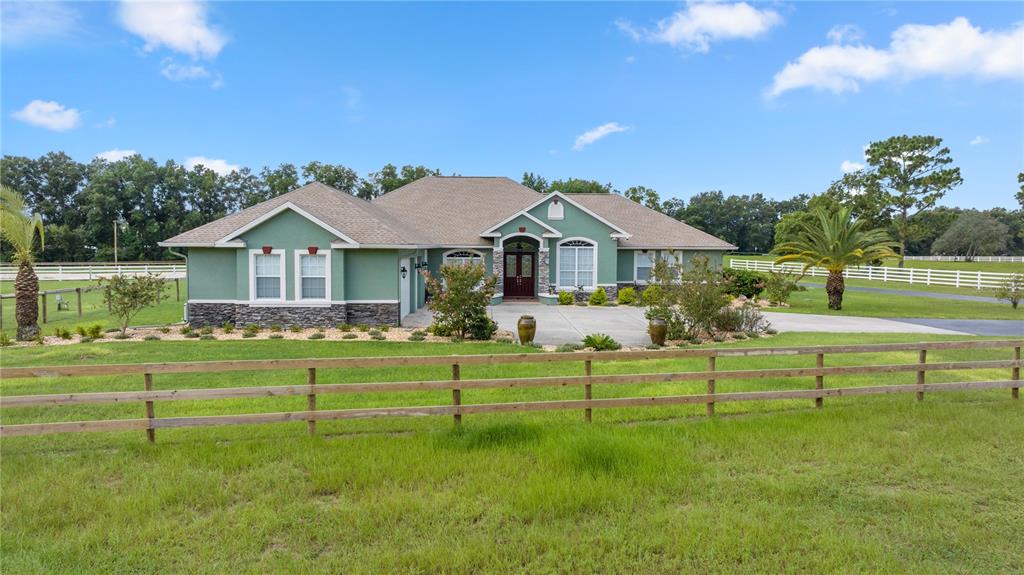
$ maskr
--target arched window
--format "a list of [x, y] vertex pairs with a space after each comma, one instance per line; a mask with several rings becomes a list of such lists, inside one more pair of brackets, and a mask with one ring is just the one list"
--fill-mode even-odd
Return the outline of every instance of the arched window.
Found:
[[558, 287], [570, 289], [579, 286], [592, 288], [596, 287], [596, 245], [588, 240], [572, 239], [561, 242], [558, 247]]
[[484, 262], [483, 256], [478, 252], [467, 250], [457, 250], [445, 254], [444, 259], [444, 264], [449, 265], [455, 264], [456, 265], [481, 264], [481, 266]]

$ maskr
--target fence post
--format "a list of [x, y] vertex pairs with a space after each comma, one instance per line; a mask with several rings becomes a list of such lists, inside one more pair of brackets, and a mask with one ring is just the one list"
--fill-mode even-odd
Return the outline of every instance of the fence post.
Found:
[[80, 318], [83, 312], [82, 311], [82, 290], [80, 286], [75, 288], [76, 293], [77, 307], [77, 313]]
[[316, 411], [316, 395], [313, 387], [316, 385], [316, 368], [308, 368], [307, 373], [307, 382], [311, 389], [309, 394], [307, 394], [307, 410], [312, 413], [307, 421], [308, 432], [311, 437], [316, 435], [316, 420], [313, 416], [312, 412]]
[[[815, 386], [816, 390], [823, 390], [823, 386], [824, 380], [823, 375], [818, 374], [815, 379]], [[816, 367], [821, 370], [824, 366], [824, 353], [818, 353], [816, 357]], [[820, 409], [823, 405], [823, 397], [820, 396], [815, 398], [815, 407]]]
[[[922, 387], [925, 383], [925, 376], [926, 372], [920, 369], [917, 373], [917, 384]], [[919, 352], [919, 359], [918, 363], [922, 365], [926, 363], [927, 350], [922, 348]], [[924, 398], [924, 392], [923, 389], [917, 392], [917, 400], [921, 402]]]
[[[714, 415], [715, 405], [713, 398], [706, 403], [706, 414], [710, 417]], [[715, 393], [715, 379], [711, 378], [707, 380], [707, 394], [713, 396]], [[708, 357], [708, 372], [714, 372], [716, 368], [716, 357], [713, 355]]]
[[[592, 375], [592, 364], [591, 360], [585, 360], [584, 366], [585, 368], [585, 374], [588, 379], [588, 383], [585, 384], [585, 399], [589, 402], [592, 398], [592, 387], [590, 382], [589, 384], [589, 379]], [[588, 407], [585, 410], [585, 418], [586, 422], [591, 423], [592, 421], [592, 408]]]
[[960, 287], [960, 270], [956, 270], [955, 286], [958, 288]]
[[932, 272], [931, 268], [927, 268], [926, 279], [926, 285], [931, 285], [931, 272]]
[[[155, 416], [154, 409], [154, 403], [151, 399], [145, 402], [146, 417], [148, 420], [148, 425], [146, 430], [148, 442], [155, 443], [155, 429], [153, 426], [153, 421]], [[144, 388], [146, 392], [153, 391], [153, 377], [151, 373], [144, 373]]]
[[[1020, 367], [1012, 367], [1011, 379], [1016, 382], [1020, 380]], [[1021, 360], [1021, 347], [1017, 345], [1014, 349], [1014, 360], [1018, 362]], [[1011, 397], [1016, 400], [1019, 399], [1019, 386], [1011, 387]]]
[[976, 289], [980, 290], [981, 288], [981, 272], [979, 271], [980, 272], [976, 272]]
[[47, 293], [44, 291], [40, 293], [42, 313], [42, 322], [43, 324], [47, 323]]
[[180, 287], [179, 278], [175, 278], [174, 281], [175, 281], [176, 301], [180, 301]]
[[883, 267], [883, 282], [887, 282], [888, 280], [888, 269], [887, 267]]
[[909, 284], [913, 285], [914, 281], [914, 268], [912, 267], [910, 268], [909, 269]]
[[[461, 404], [461, 390], [457, 388], [453, 388], [452, 393], [452, 399], [453, 405], [457, 407], [455, 414], [453, 416], [454, 423], [460, 426], [462, 419], [462, 414], [460, 413], [458, 408]], [[452, 377], [453, 381], [458, 381], [461, 379], [460, 370], [460, 365], [456, 363], [452, 365]]]

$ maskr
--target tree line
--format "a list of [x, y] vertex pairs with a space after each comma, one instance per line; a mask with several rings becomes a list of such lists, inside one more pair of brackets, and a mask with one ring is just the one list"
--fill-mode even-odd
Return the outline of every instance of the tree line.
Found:
[[[440, 175], [441, 171], [420, 165], [388, 165], [363, 177], [344, 165], [312, 161], [304, 165], [284, 164], [255, 171], [243, 167], [224, 176], [200, 165], [189, 168], [170, 160], [163, 163], [137, 155], [113, 162], [100, 159], [81, 164], [62, 152], [50, 152], [38, 158], [6, 155], [0, 160], [0, 182], [23, 194], [28, 209], [41, 215], [47, 240], [39, 261], [113, 261], [113, 229], [117, 225], [120, 260], [153, 260], [177, 258], [157, 242], [313, 181], [319, 181], [367, 201], [427, 175]], [[623, 190], [589, 179], [548, 180], [533, 172], [524, 172], [521, 183], [541, 193], [617, 193], [730, 242], [742, 252], [765, 253], [792, 235], [816, 208], [849, 207], [853, 215], [889, 232], [908, 255], [925, 255], [933, 252], [959, 255], [1024, 254], [1024, 174], [1020, 175], [1019, 210], [998, 208], [982, 211], [936, 206], [937, 201], [963, 181], [941, 139], [930, 136], [899, 136], [868, 145], [865, 170], [845, 175], [817, 195], [801, 194], [779, 201], [760, 194], [728, 195], [719, 190], [701, 192], [686, 200], [679, 198], [661, 199], [656, 189], [636, 185]], [[0, 252], [10, 252], [0, 242]]]

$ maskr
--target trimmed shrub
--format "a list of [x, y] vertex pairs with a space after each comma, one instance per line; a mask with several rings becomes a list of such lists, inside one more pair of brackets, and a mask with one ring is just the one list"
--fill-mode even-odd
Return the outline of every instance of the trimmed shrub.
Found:
[[368, 335], [371, 337], [377, 336], [381, 335], [382, 332], [378, 329], [372, 329], [368, 331]]
[[358, 338], [358, 335], [354, 333], [348, 332], [350, 333], [345, 333], [342, 337], [342, 339], [354, 339]]
[[606, 290], [602, 287], [599, 287], [596, 291], [591, 294], [588, 300], [589, 305], [596, 306], [602, 306], [608, 303], [608, 298]]
[[730, 332], [740, 331], [742, 329], [743, 319], [742, 313], [739, 309], [726, 307], [720, 310], [714, 320], [714, 328], [719, 331]]
[[79, 342], [84, 344], [85, 343], [90, 343], [94, 341], [93, 338], [91, 338], [87, 336], [80, 338]]
[[185, 325], [180, 328], [179, 333], [182, 335], [186, 335], [186, 336], [193, 331], [192, 327], [187, 325]]
[[723, 278], [726, 283], [725, 289], [726, 293], [734, 297], [742, 295], [748, 298], [755, 298], [764, 290], [768, 278], [766, 273], [749, 270], [727, 268], [723, 273]]
[[558, 305], [572, 305], [574, 302], [574, 297], [572, 293], [567, 291], [562, 291], [558, 293]]
[[166, 334], [170, 333], [171, 329], [170, 327], [165, 326], [160, 328], [159, 329], [160, 333], [165, 334]]
[[271, 324], [269, 328], [270, 332], [275, 333], [280, 333], [282, 330], [282, 326], [277, 324]]
[[279, 333], [273, 333], [268, 336], [269, 339], [283, 339], [283, 334]]
[[635, 288], [631, 287], [626, 287], [618, 290], [617, 300], [620, 305], [634, 305], [638, 300], [637, 294]]
[[378, 333], [377, 335], [372, 335], [371, 334], [370, 339], [378, 341], [383, 341], [387, 339], [383, 334]]
[[217, 340], [216, 336], [211, 333], [212, 334], [202, 334], [199, 339], [204, 341]]
[[[257, 333], [247, 330], [246, 330], [242, 332], [242, 337], [245, 338], [253, 338], [257, 336]], [[195, 334], [190, 334], [185, 336], [188, 337]]]
[[[93, 340], [98, 339], [102, 339], [104, 335], [104, 331], [102, 325], [97, 323], [98, 324], [92, 324], [86, 327], [86, 336], [92, 338]], [[113, 331], [117, 331], [116, 329]]]
[[13, 342], [10, 337], [6, 331], [0, 331], [0, 347], [5, 347], [12, 346]]
[[223, 333], [228, 334], [233, 333], [235, 330], [235, 325], [231, 322], [225, 322], [222, 326]]
[[497, 330], [497, 324], [489, 317], [485, 315], [480, 315], [471, 319], [467, 327], [467, 335], [471, 338], [477, 340], [489, 340]]
[[289, 327], [289, 331], [293, 333], [297, 333], [301, 332], [302, 328], [298, 325], [292, 325]]
[[72, 338], [72, 334], [70, 330], [66, 328], [62, 327], [56, 327], [54, 331], [56, 337], [63, 339], [68, 340]]
[[211, 327], [204, 327], [199, 331], [200, 335], [212, 335], [213, 333], [213, 328]]
[[324, 339], [325, 336], [323, 332], [321, 332], [317, 331], [310, 334], [307, 338], [307, 339], [314, 340]]
[[149, 334], [142, 339], [145, 341], [157, 341], [161, 339], [160, 337], [154, 334]]
[[588, 335], [584, 338], [582, 343], [586, 347], [592, 348], [596, 351], [606, 351], [617, 350], [621, 348], [620, 344], [610, 336], [605, 334], [598, 333]]
[[408, 341], [420, 342], [425, 340], [426, 339], [424, 335], [411, 334], [408, 338]]
[[555, 351], [558, 352], [574, 352], [583, 349], [583, 345], [574, 343], [566, 343], [558, 346]]

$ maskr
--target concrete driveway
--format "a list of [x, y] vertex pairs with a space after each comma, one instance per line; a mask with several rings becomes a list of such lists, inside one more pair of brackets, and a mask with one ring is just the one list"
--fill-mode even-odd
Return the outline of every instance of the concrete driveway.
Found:
[[[500, 328], [516, 332], [516, 322], [521, 315], [533, 315], [537, 321], [536, 343], [544, 344], [579, 343], [586, 334], [605, 333], [612, 336], [623, 345], [632, 346], [646, 345], [650, 343], [643, 309], [629, 306], [606, 307], [552, 306], [532, 303], [506, 303], [488, 308]], [[969, 333], [944, 328], [887, 319], [770, 312], [764, 312], [773, 329], [783, 332], [907, 333], [964, 335]]]

